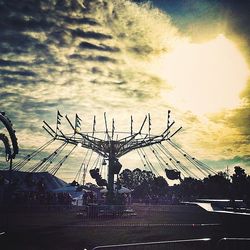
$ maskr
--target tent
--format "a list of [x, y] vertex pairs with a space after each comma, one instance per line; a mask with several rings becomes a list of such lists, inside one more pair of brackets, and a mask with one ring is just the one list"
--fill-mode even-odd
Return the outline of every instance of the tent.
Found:
[[82, 198], [83, 194], [78, 195], [80, 196], [74, 197], [74, 198], [72, 202], [72, 205], [77, 206], [82, 206], [83, 204], [83, 196]]
[[[133, 191], [123, 186], [119, 189], [118, 188], [118, 193], [122, 194], [125, 193], [130, 193]], [[100, 192], [103, 193], [107, 193], [108, 192], [107, 188], [103, 188], [105, 189], [101, 189]], [[116, 190], [116, 185], [114, 185], [114, 190], [116, 193], [117, 188]]]
[[79, 197], [83, 192], [87, 192], [90, 191], [85, 189], [79, 190], [78, 191], [79, 186], [73, 186], [69, 184], [68, 184], [64, 186], [53, 190], [52, 191], [56, 193], [69, 193], [72, 197], [73, 198]]

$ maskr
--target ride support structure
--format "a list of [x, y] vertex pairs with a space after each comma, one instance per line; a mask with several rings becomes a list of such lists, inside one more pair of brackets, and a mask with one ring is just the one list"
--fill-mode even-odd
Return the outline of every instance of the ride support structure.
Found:
[[[118, 175], [122, 167], [121, 163], [119, 162], [119, 158], [132, 151], [138, 149], [151, 146], [155, 144], [159, 145], [164, 141], [170, 140], [174, 135], [180, 131], [182, 127], [180, 127], [172, 133], [170, 130], [173, 126], [175, 122], [170, 120], [170, 111], [168, 111], [167, 122], [167, 127], [161, 134], [157, 135], [151, 134], [151, 119], [150, 114], [146, 115], [138, 131], [134, 133], [133, 122], [133, 118], [131, 115], [130, 124], [130, 132], [125, 132], [126, 137], [123, 132], [117, 132], [115, 129], [115, 123], [113, 118], [112, 122], [112, 126], [111, 130], [108, 130], [106, 113], [104, 113], [104, 119], [105, 131], [96, 131], [96, 117], [94, 116], [92, 131], [88, 132], [81, 132], [81, 119], [76, 113], [74, 124], [66, 114], [65, 118], [73, 131], [73, 133], [67, 134], [60, 129], [61, 121], [63, 117], [59, 111], [57, 113], [57, 120], [56, 129], [53, 129], [45, 120], [43, 127], [49, 135], [53, 137], [53, 140], [59, 140], [69, 144], [71, 144], [89, 149], [94, 152], [103, 157], [103, 159], [108, 161], [108, 176], [107, 181], [102, 178], [99, 173], [99, 169], [94, 169], [90, 170], [91, 177], [95, 179], [98, 185], [107, 187], [107, 204], [114, 204], [114, 187], [115, 175]], [[147, 133], [143, 132], [147, 122]], [[96, 136], [102, 134], [103, 138]], [[122, 136], [124, 136], [120, 139], [117, 139]]]

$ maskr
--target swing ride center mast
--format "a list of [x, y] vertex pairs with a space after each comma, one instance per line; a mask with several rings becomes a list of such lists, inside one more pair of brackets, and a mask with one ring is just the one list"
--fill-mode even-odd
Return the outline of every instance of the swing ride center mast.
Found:
[[[60, 140], [75, 145], [92, 150], [103, 157], [108, 161], [108, 179], [105, 185], [107, 186], [107, 204], [113, 204], [114, 200], [114, 176], [119, 174], [122, 166], [118, 160], [121, 156], [125, 155], [133, 150], [161, 143], [162, 142], [168, 140], [176, 134], [182, 127], [178, 128], [174, 133], [170, 133], [170, 128], [174, 125], [174, 121], [170, 122], [170, 111], [168, 111], [167, 123], [167, 127], [163, 133], [159, 135], [153, 135], [150, 133], [151, 129], [151, 119], [149, 114], [145, 117], [141, 125], [140, 129], [136, 132], [133, 131], [133, 119], [131, 115], [130, 128], [130, 134], [128, 131], [129, 136], [124, 137], [120, 140], [113, 138], [120, 133], [115, 131], [115, 127], [114, 118], [112, 121], [112, 127], [111, 131], [108, 130], [106, 114], [104, 112], [105, 132], [101, 132], [105, 134], [104, 140], [94, 136], [99, 132], [95, 131], [96, 119], [94, 115], [93, 127], [92, 131], [88, 133], [81, 132], [81, 120], [80, 118], [76, 113], [74, 125], [66, 115], [65, 118], [74, 132], [71, 134], [65, 134], [60, 128], [62, 116], [58, 110], [57, 115], [57, 121], [56, 130], [54, 130], [45, 120], [43, 128], [56, 140]], [[148, 127], [148, 133], [141, 133], [147, 121]]]

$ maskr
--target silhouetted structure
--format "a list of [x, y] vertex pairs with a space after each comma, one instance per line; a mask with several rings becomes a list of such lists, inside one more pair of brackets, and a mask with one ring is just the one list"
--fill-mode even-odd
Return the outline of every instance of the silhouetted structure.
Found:
[[[105, 131], [96, 131], [96, 117], [94, 116], [92, 128], [91, 132], [82, 132], [81, 127], [81, 119], [76, 113], [74, 123], [69, 119], [67, 115], [65, 116], [67, 123], [73, 132], [67, 133], [61, 129], [62, 116], [58, 110], [57, 115], [56, 129], [53, 129], [45, 120], [43, 127], [52, 138], [52, 139], [30, 154], [24, 157], [24, 159], [16, 163], [13, 167], [14, 170], [24, 170], [24, 166], [28, 163], [37, 155], [43, 151], [55, 141], [62, 141], [62, 144], [53, 152], [46, 157], [41, 159], [25, 171], [32, 172], [48, 172], [55, 175], [72, 153], [77, 146], [85, 148], [88, 150], [74, 180], [78, 181], [82, 172], [84, 185], [87, 170], [94, 151], [98, 156], [89, 172], [91, 176], [99, 186], [106, 186], [108, 191], [107, 196], [107, 202], [112, 204], [114, 200], [114, 187], [115, 175], [117, 175], [117, 182], [116, 191], [118, 191], [119, 185], [119, 180], [118, 175], [122, 167], [119, 158], [124, 155], [134, 150], [137, 152], [145, 168], [147, 168], [158, 176], [159, 174], [157, 170], [161, 169], [168, 179], [181, 181], [182, 178], [189, 177], [200, 179], [199, 175], [207, 176], [216, 172], [186, 152], [178, 145], [171, 140], [174, 135], [180, 131], [181, 127], [171, 133], [170, 130], [173, 126], [175, 122], [170, 120], [170, 110], [168, 112], [166, 129], [159, 135], [153, 135], [151, 132], [151, 119], [150, 114], [146, 115], [138, 131], [134, 131], [133, 124], [133, 117], [130, 118], [130, 132], [122, 132], [116, 131], [114, 119], [112, 121], [112, 128], [109, 130], [107, 123], [106, 113], [104, 113], [104, 119]], [[73, 145], [70, 151], [52, 166], [52, 163], [56, 161], [67, 145]], [[158, 163], [156, 168], [151, 162], [152, 157], [152, 153]], [[105, 165], [107, 168], [107, 179], [104, 177], [103, 168]], [[151, 156], [148, 156], [144, 148], [146, 148], [151, 152]], [[169, 149], [162, 143], [165, 142], [170, 149]], [[90, 156], [88, 160], [87, 159], [88, 152], [90, 152]], [[101, 163], [100, 167], [97, 166]], [[182, 157], [182, 160], [178, 159]]]
[[[99, 186], [107, 186], [108, 191], [107, 196], [107, 202], [112, 204], [114, 199], [114, 175], [118, 175], [122, 167], [122, 166], [118, 159], [122, 156], [136, 149], [145, 147], [161, 143], [162, 141], [169, 140], [181, 129], [181, 127], [171, 134], [170, 129], [175, 122], [173, 121], [170, 125], [169, 117], [170, 119], [170, 110], [168, 113], [168, 120], [167, 127], [163, 133], [159, 135], [151, 135], [151, 119], [149, 114], [145, 117], [141, 125], [140, 129], [136, 132], [133, 131], [133, 119], [131, 115], [131, 128], [130, 135], [122, 138], [122, 139], [115, 138], [119, 132], [115, 132], [115, 123], [113, 118], [112, 123], [112, 128], [110, 132], [107, 123], [106, 113], [104, 113], [105, 132], [105, 140], [95, 136], [95, 132], [96, 119], [94, 116], [92, 135], [86, 133], [80, 132], [81, 118], [76, 114], [74, 125], [66, 115], [66, 119], [73, 130], [73, 134], [67, 135], [60, 130], [59, 126], [61, 122], [62, 115], [58, 111], [57, 118], [57, 125], [56, 130], [53, 130], [49, 124], [45, 122], [44, 128], [54, 139], [63, 141], [74, 145], [78, 145], [92, 150], [103, 157], [108, 160], [108, 180], [103, 179], [100, 174], [98, 169], [94, 169], [90, 170], [91, 177], [94, 178]], [[141, 133], [148, 119], [148, 133]]]

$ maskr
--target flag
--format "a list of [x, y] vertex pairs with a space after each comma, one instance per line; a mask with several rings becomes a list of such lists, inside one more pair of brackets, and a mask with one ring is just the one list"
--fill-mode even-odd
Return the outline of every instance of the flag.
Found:
[[169, 128], [170, 118], [170, 112], [172, 111], [168, 110], [167, 124], [167, 128]]
[[63, 116], [59, 113], [61, 112], [57, 111], [57, 128], [58, 130], [58, 125], [62, 124], [61, 123], [61, 119]]
[[93, 135], [94, 137], [96, 123], [96, 116], [94, 116], [93, 127], [92, 137]]
[[75, 131], [80, 130], [81, 130], [81, 121], [82, 121], [80, 117], [76, 114], [75, 121]]
[[150, 113], [148, 113], [149, 125], [149, 134], [151, 130], [151, 120]]
[[94, 115], [94, 117], [93, 130], [94, 132], [95, 130], [96, 120]]
[[114, 120], [113, 118], [112, 123], [112, 137], [113, 139], [115, 129]]
[[133, 133], [133, 118], [131, 114], [131, 136]]

